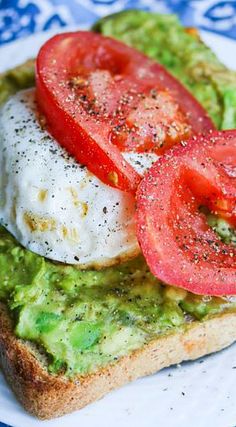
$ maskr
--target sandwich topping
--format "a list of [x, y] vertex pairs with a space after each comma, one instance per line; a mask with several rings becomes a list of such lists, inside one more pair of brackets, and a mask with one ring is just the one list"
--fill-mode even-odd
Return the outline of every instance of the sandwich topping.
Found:
[[0, 186], [1, 199], [0, 210], [0, 221], [16, 238], [22, 244], [34, 252], [51, 259], [65, 263], [75, 264], [84, 268], [93, 267], [99, 268], [132, 258], [140, 252], [135, 231], [134, 213], [135, 209], [134, 196], [111, 187], [103, 183], [84, 166], [80, 164], [71, 156], [40, 126], [35, 99], [35, 88], [19, 92], [10, 98], [2, 108], [0, 115], [0, 133], [2, 152], [0, 160], [1, 175]]
[[[1, 146], [0, 169], [0, 300], [6, 304], [12, 316], [17, 337], [31, 341], [46, 353], [50, 373], [85, 374], [112, 362], [164, 334], [188, 328], [193, 322], [236, 310], [236, 241], [236, 131], [217, 132], [213, 128], [236, 128], [236, 75], [226, 70], [200, 40], [190, 35], [170, 17], [131, 11], [97, 23], [95, 30], [122, 40], [125, 44], [92, 32], [65, 33], [54, 37], [41, 48], [36, 65], [36, 88], [27, 89], [35, 79], [32, 61], [0, 77], [0, 142]], [[173, 73], [174, 77], [154, 60], [158, 60]], [[163, 41], [168, 36], [169, 42], [168, 47]], [[207, 109], [210, 118], [198, 101]]]
[[141, 177], [121, 153], [148, 153], [159, 154], [181, 140], [185, 140], [195, 133], [205, 132], [215, 127], [202, 107], [183, 86], [162, 67], [139, 52], [118, 41], [90, 32], [76, 32], [57, 35], [44, 44], [37, 57], [36, 80], [37, 97], [40, 108], [46, 119], [46, 125], [51, 133], [62, 146], [80, 162], [104, 182], [125, 191], [135, 192]]
[[29, 340], [45, 351], [50, 373], [64, 373], [68, 376], [93, 372], [98, 368], [115, 361], [132, 351], [141, 347], [152, 340], [169, 333], [187, 328], [196, 320], [202, 321], [212, 316], [236, 311], [236, 301], [228, 298], [202, 297], [174, 287], [165, 285], [151, 274], [144, 259], [140, 256], [131, 261], [99, 271], [86, 270], [82, 271], [70, 265], [55, 264], [38, 255], [23, 248], [5, 229], [0, 228], [0, 300], [6, 303], [14, 320], [16, 336], [22, 339]]
[[181, 147], [177, 147], [169, 152], [153, 165], [144, 178], [138, 190], [137, 197], [137, 230], [140, 246], [151, 270], [157, 277], [167, 283], [182, 287], [194, 293], [216, 295], [236, 294], [236, 245], [224, 243], [209, 225], [203, 208], [222, 218], [226, 218], [233, 229], [236, 223], [236, 131], [232, 131], [212, 132], [206, 137], [199, 137], [189, 141]]

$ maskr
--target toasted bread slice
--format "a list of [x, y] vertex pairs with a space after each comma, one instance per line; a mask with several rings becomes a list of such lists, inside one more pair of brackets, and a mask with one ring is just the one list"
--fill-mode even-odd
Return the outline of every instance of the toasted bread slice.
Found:
[[184, 330], [170, 333], [155, 340], [126, 356], [116, 362], [105, 367], [92, 374], [77, 377], [72, 381], [63, 376], [50, 375], [47, 371], [46, 360], [38, 350], [29, 343], [21, 341], [14, 336], [11, 320], [5, 307], [1, 303], [0, 308], [0, 362], [4, 374], [17, 397], [27, 411], [41, 419], [48, 419], [60, 416], [78, 409], [100, 398], [110, 391], [137, 378], [154, 373], [163, 368], [187, 360], [192, 360], [207, 354], [218, 351], [234, 342], [236, 338], [236, 313], [225, 313], [204, 321], [194, 321]]

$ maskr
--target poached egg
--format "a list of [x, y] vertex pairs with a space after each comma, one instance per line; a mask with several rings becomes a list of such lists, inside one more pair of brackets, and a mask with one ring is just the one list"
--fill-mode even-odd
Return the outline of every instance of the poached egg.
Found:
[[[36, 253], [53, 260], [71, 264], [76, 264], [82, 268], [93, 267], [98, 268], [114, 264], [119, 261], [128, 259], [139, 253], [139, 246], [136, 238], [134, 217], [135, 209], [135, 201], [132, 195], [109, 186], [102, 182], [84, 166], [80, 164], [61, 147], [40, 125], [35, 98], [35, 89], [30, 89], [18, 93], [10, 98], [0, 111], [0, 143], [1, 147], [0, 164], [0, 223], [25, 247]], [[142, 175], [158, 157], [148, 154], [124, 153], [124, 157]]]

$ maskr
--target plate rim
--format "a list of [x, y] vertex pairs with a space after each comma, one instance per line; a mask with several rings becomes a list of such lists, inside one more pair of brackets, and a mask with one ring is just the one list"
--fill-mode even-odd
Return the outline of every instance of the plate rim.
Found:
[[[26, 36], [5, 44], [0, 46], [0, 54], [7, 55], [5, 56], [10, 56], [13, 51], [14, 54], [14, 50], [23, 46], [31, 43], [35, 40], [40, 43], [45, 41], [49, 38], [56, 34], [57, 34], [69, 31], [84, 30], [88, 30], [90, 26], [90, 22], [87, 22], [83, 24], [73, 25], [68, 25], [58, 28], [52, 30], [42, 31]], [[208, 44], [209, 40], [216, 40], [220, 41], [230, 46], [236, 45], [236, 40], [220, 34], [214, 32], [199, 28], [199, 32], [206, 44]], [[0, 74], [9, 68], [7, 67], [2, 67], [0, 62]], [[21, 62], [17, 62], [13, 66], [9, 65], [10, 68], [20, 65]]]

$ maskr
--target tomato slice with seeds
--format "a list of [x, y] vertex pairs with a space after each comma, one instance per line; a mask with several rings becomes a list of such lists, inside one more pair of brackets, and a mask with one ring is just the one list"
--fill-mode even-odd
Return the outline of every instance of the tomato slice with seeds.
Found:
[[183, 146], [175, 147], [163, 156], [150, 168], [140, 185], [137, 192], [137, 234], [143, 253], [152, 272], [160, 279], [169, 284], [184, 288], [194, 293], [207, 295], [231, 295], [236, 294], [236, 245], [223, 243], [218, 235], [208, 226], [206, 217], [202, 211], [201, 207], [205, 207], [220, 215], [224, 212], [224, 216], [235, 224], [236, 211], [236, 129], [231, 131], [211, 132], [207, 137], [200, 136], [190, 140]]
[[92, 172], [106, 183], [126, 191], [135, 191], [141, 178], [124, 158], [122, 152], [153, 152], [158, 154], [180, 141], [196, 133], [205, 132], [215, 127], [212, 122], [200, 105], [184, 87], [161, 66], [125, 44], [92, 32], [73, 32], [58, 35], [46, 42], [40, 51], [37, 60], [36, 84], [38, 104], [46, 119], [48, 130], [58, 141], [63, 146]]

